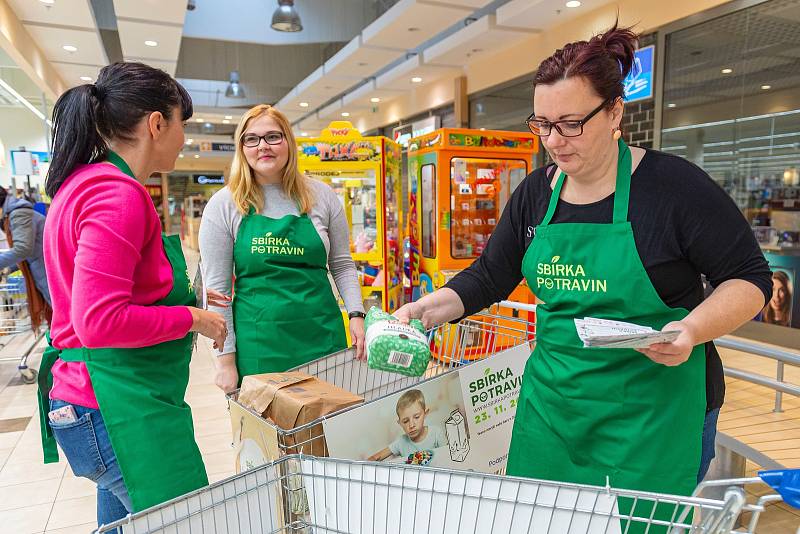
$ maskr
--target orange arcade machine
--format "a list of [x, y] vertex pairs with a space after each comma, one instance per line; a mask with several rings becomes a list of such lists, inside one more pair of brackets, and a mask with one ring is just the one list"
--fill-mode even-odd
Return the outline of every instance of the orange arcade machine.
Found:
[[[414, 300], [441, 287], [458, 272], [467, 267], [481, 254], [511, 194], [533, 168], [533, 158], [539, 149], [538, 139], [532, 133], [444, 128], [410, 140], [408, 153], [409, 195], [406, 254], [406, 277], [410, 283], [406, 288], [406, 301]], [[514, 301], [532, 304], [534, 299], [524, 281], [508, 299]], [[528, 321], [533, 324], [533, 312], [507, 311], [518, 318], [529, 313]]]

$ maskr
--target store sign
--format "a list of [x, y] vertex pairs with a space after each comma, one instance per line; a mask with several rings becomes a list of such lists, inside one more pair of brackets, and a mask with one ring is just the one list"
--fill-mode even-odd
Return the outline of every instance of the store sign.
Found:
[[320, 141], [316, 142], [311, 142], [301, 143], [299, 148], [301, 158], [307, 158], [312, 157], [317, 158], [321, 161], [380, 161], [381, 157], [380, 145], [367, 141], [354, 141], [338, 143], [332, 143]]
[[448, 138], [448, 143], [452, 146], [475, 147], [486, 147], [503, 148], [520, 149], [518, 148], [529, 149], [534, 147], [534, 140], [531, 138], [517, 138], [489, 135], [475, 135], [451, 133]]
[[220, 152], [235, 152], [235, 145], [232, 143], [220, 143], [205, 141], [199, 142], [199, 150], [202, 152], [207, 152], [211, 151]]
[[393, 135], [394, 141], [407, 149], [410, 139], [422, 136], [433, 132], [441, 127], [441, 117], [437, 116], [431, 116], [424, 119], [400, 126], [393, 129]]
[[225, 181], [223, 175], [193, 175], [193, 182], [199, 185], [224, 185]]
[[404, 147], [404, 148], [408, 146], [408, 141], [412, 138], [413, 128], [411, 124], [401, 126], [393, 128], [393, 137], [394, 141]]
[[333, 137], [346, 137], [350, 134], [351, 130], [351, 128], [341, 127], [343, 128], [329, 128], [328, 130]]
[[431, 133], [440, 127], [440, 122], [441, 120], [439, 116], [432, 116], [418, 121], [412, 122], [412, 137], [418, 137], [430, 133]]
[[11, 150], [12, 171], [12, 175], [21, 176], [39, 175], [41, 172], [41, 164], [50, 162], [50, 153], [44, 152], [17, 150]]
[[626, 102], [633, 102], [652, 98], [654, 89], [653, 81], [654, 63], [654, 45], [650, 45], [636, 51], [633, 64], [631, 71], [624, 81], [624, 96]]

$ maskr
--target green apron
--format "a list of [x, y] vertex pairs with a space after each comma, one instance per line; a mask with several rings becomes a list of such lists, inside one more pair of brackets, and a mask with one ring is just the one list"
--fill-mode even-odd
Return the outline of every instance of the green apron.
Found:
[[[574, 319], [588, 317], [625, 321], [661, 329], [669, 322], [683, 320], [689, 311], [667, 307], [657, 294], [639, 257], [628, 215], [631, 174], [631, 153], [620, 139], [612, 224], [563, 223], [550, 225], [566, 176], [560, 173], [545, 216], [524, 256], [522, 271], [534, 293], [544, 302], [537, 307], [537, 343], [526, 367], [509, 452], [507, 472], [512, 475], [600, 486], [606, 485], [606, 476], [612, 487], [685, 495], [689, 495], [695, 487], [700, 460], [705, 403], [705, 352], [702, 344], [695, 347], [686, 363], [673, 367], [658, 364], [633, 349], [585, 349], [577, 334]], [[638, 517], [649, 517], [652, 508], [639, 501], [633, 513]], [[622, 513], [630, 513], [631, 502], [622, 498], [618, 504]], [[669, 518], [672, 510], [660, 510], [654, 515]], [[638, 525], [632, 524], [630, 532], [639, 532]]]
[[[107, 431], [135, 512], [148, 508], [207, 485], [208, 481], [200, 452], [195, 441], [191, 410], [184, 400], [189, 378], [189, 365], [192, 353], [192, 332], [183, 338], [143, 348], [114, 349], [110, 348], [92, 349], [83, 348], [58, 350], [50, 347], [45, 351], [39, 373], [39, 407], [42, 420], [42, 436], [46, 462], [58, 460], [58, 454], [47, 419], [49, 389], [52, 385], [51, 368], [57, 358], [71, 362], [85, 362]], [[163, 236], [164, 249], [173, 271], [173, 287], [167, 296], [152, 305], [169, 306], [195, 306], [196, 297], [192, 289], [178, 236]], [[126, 163], [112, 151], [107, 160], [129, 175], [133, 175]]]
[[308, 214], [290, 215], [275, 219], [260, 215], [251, 207], [248, 215], [244, 217], [238, 230], [233, 253], [235, 276], [233, 304], [234, 325], [236, 336], [236, 361], [240, 384], [244, 376], [272, 372], [282, 372], [316, 359], [344, 349], [347, 344], [342, 315], [329, 282], [327, 254], [322, 241]]

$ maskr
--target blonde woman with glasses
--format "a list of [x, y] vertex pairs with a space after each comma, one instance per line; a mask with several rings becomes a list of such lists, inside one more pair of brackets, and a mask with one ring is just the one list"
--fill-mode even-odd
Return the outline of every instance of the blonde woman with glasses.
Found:
[[355, 266], [350, 253], [349, 228], [341, 202], [330, 186], [301, 174], [298, 168], [297, 145], [290, 124], [284, 115], [269, 105], [258, 105], [244, 114], [235, 132], [236, 149], [227, 185], [210, 199], [203, 214], [199, 238], [204, 278], [207, 287], [232, 296], [232, 307], [219, 309], [227, 318], [229, 335], [218, 353], [216, 383], [225, 393], [236, 389], [245, 375], [283, 371], [345, 348], [346, 337], [342, 316], [327, 275], [330, 271], [350, 317], [350, 333], [359, 358], [364, 356], [363, 304]]

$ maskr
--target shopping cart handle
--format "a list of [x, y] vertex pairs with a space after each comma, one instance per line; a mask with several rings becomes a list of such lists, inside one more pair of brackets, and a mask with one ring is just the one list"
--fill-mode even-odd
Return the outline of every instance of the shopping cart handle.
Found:
[[800, 508], [800, 469], [786, 469], [780, 470], [759, 471], [758, 474], [760, 478], [778, 492], [782, 497], [785, 502], [796, 508]]

